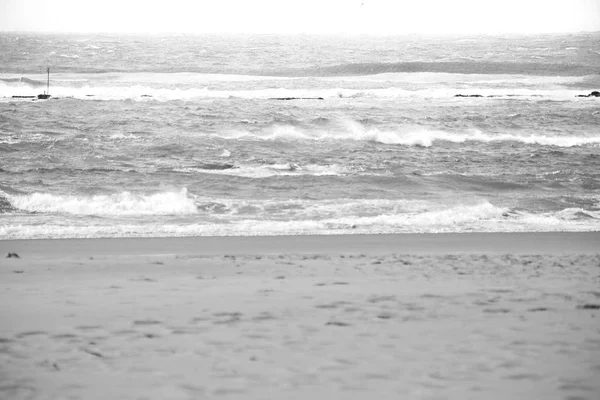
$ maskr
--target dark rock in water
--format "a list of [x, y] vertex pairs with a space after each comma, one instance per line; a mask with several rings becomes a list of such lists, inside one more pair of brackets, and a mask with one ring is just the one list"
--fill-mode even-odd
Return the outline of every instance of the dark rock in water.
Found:
[[324, 100], [324, 98], [320, 97], [282, 97], [278, 98], [269, 98], [269, 100]]
[[5, 257], [8, 258], [20, 258], [20, 256], [16, 253], [7, 253], [9, 254]]
[[152, 95], [148, 95], [144, 94], [145, 95], [141, 95], [141, 97], [147, 97], [152, 98], [153, 96]]
[[466, 97], [481, 98], [485, 97], [486, 98], [499, 98], [526, 97], [541, 97], [541, 95], [530, 95], [526, 96], [526, 95], [515, 94], [495, 95], [489, 95], [485, 96], [478, 94], [468, 95], [458, 94], [453, 97]]
[[578, 95], [575, 97], [600, 97], [600, 91], [593, 91], [589, 94], [585, 95]]

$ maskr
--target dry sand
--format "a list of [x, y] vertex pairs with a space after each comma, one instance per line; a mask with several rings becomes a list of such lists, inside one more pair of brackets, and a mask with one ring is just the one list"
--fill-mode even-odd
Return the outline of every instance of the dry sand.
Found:
[[[196, 399], [209, 398], [254, 399], [600, 399], [600, 233], [562, 234], [485, 234], [247, 238], [224, 238], [0, 241], [0, 399]], [[4, 258], [10, 251], [21, 257]]]

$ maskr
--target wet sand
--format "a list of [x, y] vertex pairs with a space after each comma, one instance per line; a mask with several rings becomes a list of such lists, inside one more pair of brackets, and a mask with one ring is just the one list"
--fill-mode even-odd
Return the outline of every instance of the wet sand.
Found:
[[[255, 399], [355, 398], [500, 399], [597, 399], [600, 393], [600, 241], [599, 233], [562, 233], [554, 234], [480, 234], [289, 237], [0, 241], [0, 399], [187, 399], [210, 398]], [[8, 253], [17, 253], [19, 257], [5, 258]]]

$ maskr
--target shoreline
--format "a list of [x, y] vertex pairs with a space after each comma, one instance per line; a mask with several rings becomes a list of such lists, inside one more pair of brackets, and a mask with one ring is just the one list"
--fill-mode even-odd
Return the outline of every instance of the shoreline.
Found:
[[433, 233], [409, 234], [307, 235], [271, 236], [218, 236], [196, 237], [134, 238], [31, 239], [0, 240], [0, 255], [10, 252], [28, 254], [36, 256], [93, 255], [153, 255], [176, 254], [219, 255], [228, 254], [235, 255], [333, 253], [383, 253], [431, 254], [470, 253], [511, 254], [596, 254], [600, 252], [600, 232], [520, 232], [510, 233], [501, 232], [497, 233]]

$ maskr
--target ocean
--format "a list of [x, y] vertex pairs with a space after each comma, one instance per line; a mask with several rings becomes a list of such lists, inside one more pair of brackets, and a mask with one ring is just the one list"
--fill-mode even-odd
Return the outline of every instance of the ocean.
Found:
[[[149, 36], [133, 35], [0, 33], [0, 239], [400, 233], [598, 231], [600, 227], [600, 97], [579, 97], [600, 89], [600, 33], [528, 36], [392, 37], [370, 36], [182, 35]], [[50, 100], [12, 98], [40, 94], [46, 90], [46, 67], [50, 67]]]

